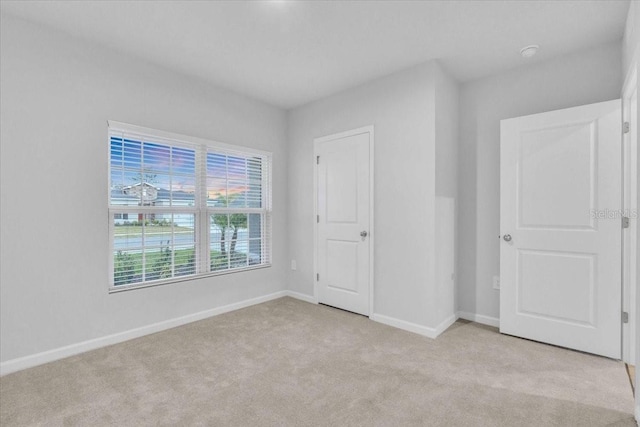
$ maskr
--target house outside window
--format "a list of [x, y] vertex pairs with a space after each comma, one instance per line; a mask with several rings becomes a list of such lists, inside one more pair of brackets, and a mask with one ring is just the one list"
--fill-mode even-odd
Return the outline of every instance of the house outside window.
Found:
[[109, 173], [110, 287], [111, 291], [148, 286], [213, 275], [271, 266], [271, 153], [109, 121]]

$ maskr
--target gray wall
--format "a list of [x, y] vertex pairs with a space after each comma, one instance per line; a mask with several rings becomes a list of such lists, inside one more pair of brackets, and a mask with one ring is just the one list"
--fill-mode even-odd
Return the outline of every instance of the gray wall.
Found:
[[499, 291], [492, 289], [492, 277], [499, 274], [499, 174], [500, 120], [515, 117], [620, 98], [622, 60], [620, 44], [614, 43], [539, 64], [520, 68], [504, 73], [464, 84], [461, 89], [459, 177], [459, 249], [458, 304], [461, 311], [499, 318]]
[[290, 271], [289, 286], [291, 290], [313, 296], [314, 276], [313, 139], [319, 137], [374, 124], [375, 141], [374, 172], [375, 260], [374, 313], [392, 317], [421, 325], [429, 325], [431, 313], [427, 306], [430, 296], [433, 292], [434, 262], [434, 241], [435, 151], [433, 64], [428, 63], [389, 76], [290, 111], [289, 118], [289, 196], [290, 258], [297, 260], [297, 271]]
[[457, 198], [458, 194], [459, 114], [459, 85], [444, 69], [436, 64], [434, 68], [435, 90], [435, 98], [436, 162], [436, 195], [453, 198]]
[[[287, 193], [286, 115], [284, 111], [224, 90], [220, 90], [140, 61], [3, 14], [1, 24], [1, 215], [0, 360], [5, 361], [183, 316], [286, 289]], [[264, 269], [108, 295], [107, 164], [107, 123], [108, 119], [271, 151], [274, 155], [273, 196], [274, 215], [273, 268]]]
[[630, 2], [623, 40], [623, 78], [626, 77], [628, 69], [631, 65], [635, 55], [640, 55], [640, 2], [635, 0]]
[[435, 205], [436, 215], [436, 294], [433, 300], [436, 306], [429, 309], [437, 316], [431, 323], [437, 325], [456, 315], [457, 307], [456, 298], [457, 294], [455, 277], [456, 273], [458, 239], [456, 227], [457, 223], [458, 186], [459, 102], [459, 85], [442, 67], [435, 66], [434, 70], [435, 86], [435, 119], [436, 141], [435, 155], [436, 159], [436, 200]]

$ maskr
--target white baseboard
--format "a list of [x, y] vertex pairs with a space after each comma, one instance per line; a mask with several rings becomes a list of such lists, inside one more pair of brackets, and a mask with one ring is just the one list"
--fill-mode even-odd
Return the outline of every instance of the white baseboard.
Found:
[[468, 312], [458, 311], [457, 315], [459, 318], [490, 326], [496, 327], [500, 326], [499, 318], [492, 317]]
[[318, 304], [318, 301], [312, 296], [289, 290], [285, 290], [287, 291], [284, 291], [287, 296], [303, 301], [314, 304]]
[[[312, 296], [289, 290], [285, 290], [262, 296], [168, 320], [110, 335], [10, 360], [0, 363], [0, 376], [61, 359], [103, 347], [176, 327], [268, 301], [287, 296], [310, 303], [317, 304], [317, 300]], [[458, 312], [457, 316], [453, 315], [446, 319], [434, 328], [428, 327], [399, 319], [375, 313], [370, 316], [371, 320], [431, 338], [435, 338], [443, 332], [459, 318], [497, 327], [499, 326], [499, 319], [467, 312]]]
[[[374, 321], [415, 333], [431, 338], [435, 338], [442, 333], [454, 323], [457, 319], [457, 315], [452, 315], [439, 324], [436, 328], [432, 328], [391, 317], [374, 313], [369, 318]], [[300, 293], [295, 291], [289, 290], [285, 291], [286, 295], [309, 303], [318, 304], [318, 301], [312, 296]]]
[[452, 314], [449, 318], [446, 319], [442, 322], [435, 328], [436, 330], [437, 335], [435, 336], [438, 336], [444, 332], [454, 323], [458, 320], [458, 316], [456, 314]]
[[635, 411], [635, 418], [638, 425], [640, 426], [640, 404], [636, 404]]
[[58, 348], [35, 354], [10, 360], [0, 363], [0, 376], [68, 357], [92, 350], [111, 345], [183, 325], [232, 311], [280, 298], [289, 295], [288, 291], [280, 291], [271, 294], [246, 300], [172, 319], [114, 334]]
[[421, 335], [430, 338], [434, 339], [455, 322], [456, 319], [455, 314], [448, 318], [435, 328], [433, 328], [417, 324], [392, 317], [374, 313], [370, 317], [370, 319], [377, 322]]

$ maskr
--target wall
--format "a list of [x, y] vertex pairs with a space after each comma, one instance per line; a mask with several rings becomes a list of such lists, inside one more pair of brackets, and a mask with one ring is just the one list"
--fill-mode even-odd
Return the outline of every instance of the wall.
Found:
[[314, 278], [313, 232], [314, 228], [313, 193], [313, 139], [320, 137], [368, 125], [374, 125], [375, 150], [374, 163], [374, 214], [375, 220], [374, 313], [421, 325], [429, 325], [431, 314], [427, 306], [435, 272], [434, 243], [435, 151], [433, 63], [427, 63], [346, 91], [295, 109], [289, 112], [289, 194], [290, 258], [297, 260], [297, 270], [290, 272], [289, 289], [304, 294], [313, 296]]
[[[1, 33], [1, 231], [0, 330], [2, 362], [226, 305], [286, 289], [287, 209], [286, 112], [236, 94], [200, 83], [146, 63], [3, 14]], [[108, 119], [229, 143], [249, 146], [274, 152], [273, 193], [274, 218], [273, 267], [264, 269], [112, 294], [108, 294], [107, 151], [106, 125]]]
[[437, 304], [434, 311], [436, 318], [432, 319], [432, 324], [437, 325], [456, 315], [457, 310], [455, 273], [456, 271], [458, 240], [456, 224], [457, 224], [458, 178], [459, 89], [457, 82], [436, 64], [434, 71], [435, 86], [436, 176], [436, 293], [434, 300]]
[[436, 196], [456, 198], [458, 190], [458, 147], [459, 125], [459, 90], [458, 83], [441, 67], [434, 62], [435, 96], [435, 102], [436, 160]]
[[635, 56], [635, 61], [640, 60], [637, 55], [640, 55], [640, 3], [635, 0], [630, 2], [623, 40], [623, 78], [626, 77], [628, 71], [634, 60], [634, 54]]
[[499, 291], [492, 289], [492, 276], [499, 274], [499, 152], [500, 142], [499, 121], [503, 119], [620, 98], [622, 53], [618, 42], [554, 60], [516, 69], [497, 75], [464, 84], [461, 89], [460, 101], [461, 109], [459, 172], [459, 251], [458, 304], [461, 311], [495, 318], [499, 318]]

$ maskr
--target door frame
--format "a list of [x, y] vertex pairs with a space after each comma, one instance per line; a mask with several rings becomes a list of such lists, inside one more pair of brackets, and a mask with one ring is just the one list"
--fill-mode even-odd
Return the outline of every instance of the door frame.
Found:
[[[638, 281], [638, 255], [638, 228], [640, 224], [640, 218], [637, 217], [640, 189], [638, 185], [638, 150], [637, 141], [631, 141], [629, 133], [622, 133], [623, 151], [623, 185], [624, 209], [635, 209], [636, 218], [630, 218], [636, 226], [628, 229], [629, 233], [625, 233], [623, 237], [623, 288], [622, 292], [623, 298], [622, 305], [623, 311], [628, 311], [629, 321], [622, 324], [622, 361], [637, 366], [640, 355], [636, 349], [637, 322], [636, 317], [640, 309], [635, 303], [640, 292], [637, 285]], [[638, 119], [631, 116], [631, 99], [635, 93], [637, 102], [637, 67], [633, 66], [625, 80], [622, 92], [622, 122], [634, 122]], [[635, 206], [629, 205], [635, 198]], [[630, 247], [633, 242], [637, 243], [635, 247]], [[625, 213], [625, 215], [631, 215], [635, 212]], [[629, 192], [635, 189], [635, 195]], [[636, 236], [631, 236], [632, 232], [636, 232]], [[636, 278], [633, 283], [630, 278]]]
[[318, 169], [317, 158], [320, 144], [327, 141], [353, 136], [369, 132], [369, 222], [368, 239], [369, 247], [369, 319], [373, 315], [374, 299], [374, 250], [375, 246], [374, 241], [375, 237], [374, 226], [374, 126], [370, 125], [362, 127], [316, 138], [314, 138], [313, 157], [313, 189], [314, 216], [313, 220], [314, 228], [313, 250], [314, 256], [313, 280], [314, 302], [319, 303], [318, 292], [318, 283], [317, 279], [318, 269], [318, 223], [316, 219], [318, 214]]
[[[637, 45], [632, 55], [626, 74], [622, 90], [623, 108], [623, 115], [625, 110], [625, 105], [630, 103], [624, 101], [629, 100], [629, 96], [633, 91], [638, 89], [638, 69], [640, 66], [640, 45]], [[634, 311], [636, 320], [635, 324], [636, 330], [636, 336], [640, 328], [640, 284], [638, 266], [640, 263], [640, 230], [637, 230], [637, 250], [635, 263], [636, 275], [636, 283], [631, 283], [630, 286], [635, 286], [636, 292], [636, 301], [629, 301], [629, 308]], [[637, 339], [635, 345], [636, 351], [636, 388], [640, 381], [640, 362], [640, 344], [640, 339]], [[624, 118], [629, 118], [630, 123], [635, 122], [637, 133], [640, 128], [640, 114], [639, 103], [636, 97], [636, 116], [631, 118], [629, 114]], [[635, 398], [635, 419], [640, 424], [640, 392], [636, 389]], [[637, 193], [638, 201], [640, 201], [640, 185], [637, 186]], [[638, 147], [638, 164], [640, 164], [640, 147]], [[636, 134], [636, 141], [632, 141], [638, 144], [638, 134]]]

